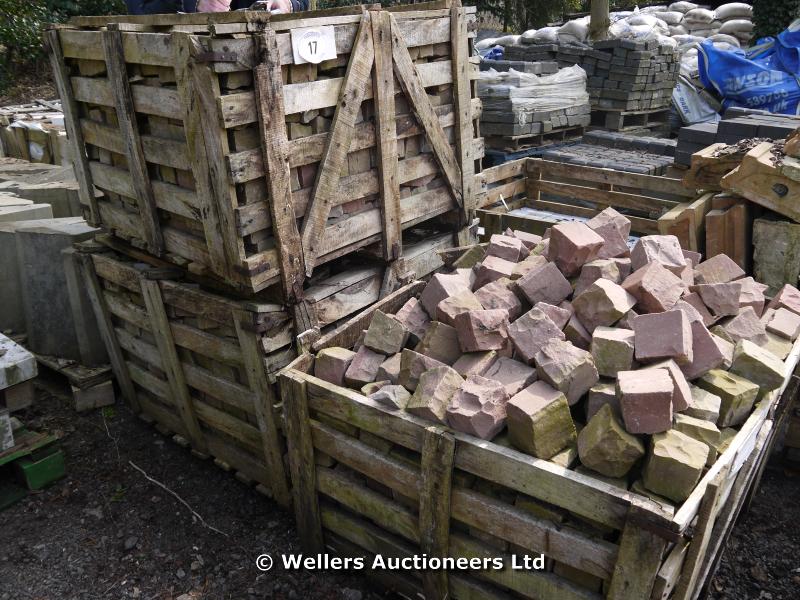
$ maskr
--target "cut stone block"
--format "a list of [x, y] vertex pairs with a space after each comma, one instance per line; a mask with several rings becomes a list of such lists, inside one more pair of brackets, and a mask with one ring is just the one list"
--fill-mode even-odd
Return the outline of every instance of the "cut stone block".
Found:
[[629, 257], [623, 258], [610, 258], [617, 266], [620, 274], [620, 282], [626, 278], [631, 274], [632, 270], [631, 261]]
[[799, 315], [800, 315], [800, 291], [792, 285], [785, 284], [773, 298], [770, 302], [768, 306], [775, 309], [780, 308], [785, 308]]
[[635, 310], [630, 310], [617, 322], [616, 327], [624, 329], [633, 330], [633, 321], [638, 315]]
[[480, 304], [480, 308], [489, 310], [496, 309], [502, 309], [507, 311], [509, 321], [515, 321], [522, 313], [522, 304], [517, 296], [510, 288], [511, 280], [504, 278], [487, 284], [475, 292], [474, 296]]
[[458, 335], [456, 329], [446, 324], [434, 321], [429, 327], [424, 338], [416, 347], [415, 351], [437, 360], [448, 365], [452, 365], [460, 357], [462, 352], [459, 344]]
[[733, 356], [735, 345], [727, 340], [711, 332], [712, 337], [714, 342], [723, 356], [722, 369], [728, 369], [732, 363]]
[[33, 354], [0, 332], [0, 390], [4, 390], [34, 378], [38, 373], [36, 357]]
[[513, 230], [513, 236], [520, 240], [529, 250], [533, 248], [542, 241], [541, 236], [523, 231], [519, 230]]
[[535, 361], [539, 378], [548, 383], [558, 390], [565, 394], [570, 405], [576, 404], [585, 393], [600, 379], [590, 353], [575, 346], [569, 342], [556, 339], [552, 339], [536, 354]]
[[695, 268], [699, 265], [702, 260], [702, 255], [701, 253], [685, 249], [682, 249], [682, 253], [688, 264]]
[[586, 222], [586, 225], [601, 237], [603, 238], [604, 242], [598, 253], [598, 258], [611, 258], [628, 255], [629, 250], [627, 244], [627, 240], [630, 234], [631, 224], [629, 220], [614, 209], [609, 207], [598, 214]]
[[548, 259], [556, 264], [560, 271], [567, 277], [578, 273], [584, 264], [596, 258], [604, 244], [605, 240], [591, 229], [585, 223], [577, 222], [562, 222], [552, 227], [549, 240]]
[[452, 266], [455, 268], [465, 268], [472, 269], [477, 264], [483, 260], [486, 254], [485, 249], [482, 245], [476, 245], [471, 247], [459, 257], [453, 261]]
[[339, 347], [331, 347], [319, 351], [316, 357], [314, 365], [314, 375], [319, 378], [336, 385], [345, 386], [345, 374], [349, 367], [356, 353], [350, 350]]
[[662, 368], [667, 370], [674, 384], [674, 394], [672, 400], [673, 408], [673, 412], [679, 412], [685, 410], [689, 405], [691, 401], [691, 389], [685, 377], [680, 368], [674, 360], [670, 359], [648, 365], [646, 368]]
[[699, 294], [695, 292], [691, 293], [685, 294], [679, 302], [683, 302], [693, 307], [702, 318], [703, 324], [707, 327], [709, 327], [715, 323], [716, 319], [711, 313], [703, 302]]
[[759, 319], [752, 307], [745, 307], [734, 317], [723, 324], [722, 326], [725, 332], [734, 344], [741, 340], [748, 340], [760, 346], [767, 343], [766, 329]]
[[619, 372], [617, 382], [617, 393], [620, 399], [620, 406], [626, 430], [630, 433], [637, 434], [649, 434], [667, 431], [672, 425], [672, 417], [673, 413], [672, 402], [674, 391], [674, 384], [667, 369], [648, 369], [646, 370]]
[[513, 280], [517, 280], [525, 276], [530, 272], [543, 266], [548, 262], [544, 256], [531, 254], [528, 258], [516, 264], [510, 278]]
[[645, 447], [639, 439], [625, 430], [614, 415], [610, 405], [604, 404], [592, 417], [578, 435], [578, 454], [583, 465], [603, 475], [610, 477], [624, 477], [638, 460], [645, 455]]
[[81, 264], [79, 258], [81, 253], [75, 248], [71, 247], [62, 250], [63, 271], [67, 286], [67, 292], [76, 334], [81, 364], [86, 367], [93, 367], [107, 365], [109, 360], [105, 343], [101, 335], [94, 309], [88, 294]]
[[740, 340], [735, 347], [733, 360], [730, 368], [730, 372], [740, 376], [760, 386], [763, 391], [778, 389], [784, 382], [786, 368], [783, 362], [770, 352], [747, 340]]
[[601, 326], [594, 330], [591, 346], [591, 353], [598, 373], [602, 376], [615, 378], [618, 372], [631, 370], [633, 362], [634, 350], [634, 331]]
[[572, 292], [572, 288], [569, 282], [554, 263], [548, 262], [538, 268], [533, 269], [517, 281], [517, 288], [529, 302], [532, 306], [539, 302], [546, 302], [550, 304], [557, 305], [567, 298]]
[[368, 396], [378, 391], [387, 385], [391, 385], [391, 381], [387, 380], [376, 380], [376, 381], [363, 385], [360, 391], [363, 395]]
[[700, 419], [685, 415], [679, 414], [674, 415], [674, 430], [681, 432], [692, 438], [705, 444], [709, 449], [706, 466], [711, 466], [716, 459], [717, 455], [716, 447], [718, 446], [721, 436], [720, 432], [714, 423], [707, 420]]
[[686, 262], [677, 237], [673, 235], [648, 235], [640, 238], [631, 251], [631, 267], [635, 271], [648, 264], [657, 262], [674, 274], [679, 276], [686, 266]]
[[664, 358], [673, 358], [680, 364], [692, 363], [693, 354], [691, 325], [685, 314], [680, 311], [667, 311], [669, 312], [640, 315], [633, 320], [633, 324], [635, 336], [636, 359], [640, 361], [651, 361]]
[[719, 254], [701, 263], [695, 267], [695, 281], [699, 284], [708, 284], [727, 283], [745, 277], [746, 274], [740, 266], [725, 254]]
[[720, 397], [697, 386], [690, 386], [691, 394], [690, 406], [683, 412], [688, 416], [709, 421], [716, 423], [719, 418], [721, 403]]
[[411, 342], [418, 342], [423, 338], [430, 324], [430, 317], [420, 302], [415, 298], [410, 298], [395, 315], [396, 320], [404, 325], [406, 329], [410, 332]]
[[388, 315], [379, 310], [375, 310], [364, 340], [364, 345], [372, 350], [381, 354], [388, 355], [399, 353], [404, 348], [409, 337], [409, 332], [403, 324], [397, 320], [392, 315]]
[[497, 381], [503, 385], [510, 397], [518, 393], [523, 389], [533, 383], [537, 378], [537, 373], [535, 369], [518, 361], [505, 357], [499, 357], [482, 375], [483, 377]]
[[704, 284], [694, 286], [693, 290], [699, 294], [703, 302], [713, 315], [717, 317], [736, 315], [739, 311], [739, 301], [742, 285], [738, 282], [731, 282], [722, 284]]
[[615, 382], [605, 382], [601, 381], [590, 389], [588, 395], [586, 405], [586, 421], [590, 420], [604, 405], [609, 405], [615, 418], [621, 421], [622, 417], [619, 401], [616, 392], [616, 386]]
[[411, 392], [416, 390], [420, 376], [425, 372], [431, 369], [446, 365], [440, 361], [408, 349], [404, 349], [401, 354], [400, 372], [397, 382]]
[[420, 417], [447, 425], [447, 409], [453, 396], [464, 383], [464, 379], [453, 369], [447, 366], [441, 366], [426, 371], [419, 377], [419, 383], [406, 406], [407, 411]]
[[679, 310], [685, 314], [690, 323], [697, 321], [702, 322], [704, 321], [703, 317], [697, 310], [694, 306], [688, 303], [683, 300], [679, 300], [674, 306], [671, 310]]
[[22, 204], [10, 206], [0, 206], [0, 222], [6, 222], [27, 221], [51, 219], [54, 217], [51, 205], [45, 203], [35, 204], [29, 201], [23, 205]]
[[782, 338], [770, 332], [767, 332], [768, 342], [762, 347], [772, 353], [781, 360], [785, 360], [791, 352], [793, 346], [792, 342], [784, 338]]
[[563, 329], [569, 321], [570, 317], [574, 314], [574, 310], [570, 310], [543, 302], [538, 302], [533, 308], [539, 310], [548, 316], [553, 323], [560, 329]]
[[516, 263], [526, 258], [529, 253], [528, 247], [519, 239], [505, 235], [495, 234], [491, 236], [489, 244], [486, 250], [486, 256], [494, 256], [512, 262]]
[[[438, 273], [433, 275], [428, 283], [421, 293], [419, 301], [431, 319], [436, 319], [438, 306], [441, 301], [451, 296], [459, 294], [465, 291], [471, 291], [461, 276], [457, 274], [440, 274]], [[404, 318], [399, 319], [407, 326], [410, 331], [414, 331], [410, 324], [406, 323]]]
[[509, 338], [509, 332], [508, 313], [503, 309], [495, 309], [491, 310], [475, 310], [459, 314], [455, 321], [458, 342], [462, 352], [473, 352], [491, 350], [503, 350], [507, 346]]
[[626, 291], [636, 298], [638, 310], [649, 313], [657, 313], [670, 310], [680, 298], [686, 289], [680, 278], [657, 262], [650, 263], [635, 271], [623, 281], [622, 286]]
[[537, 381], [512, 397], [507, 404], [509, 437], [514, 446], [524, 452], [545, 460], [549, 459], [576, 439], [576, 431], [565, 395], [542, 381]]
[[508, 327], [508, 335], [515, 348], [517, 355], [530, 364], [542, 346], [552, 339], [564, 340], [565, 336], [559, 327], [541, 310], [534, 308], [527, 312]]
[[574, 295], [577, 296], [590, 286], [595, 281], [599, 279], [605, 279], [613, 282], [619, 284], [622, 280], [619, 268], [615, 261], [608, 259], [597, 259], [583, 265], [581, 269], [580, 274], [575, 284]]
[[611, 326], [624, 316], [636, 303], [636, 299], [618, 284], [605, 279], [597, 279], [582, 293], [574, 298], [571, 302], [580, 321], [589, 332], [593, 332], [597, 326]]
[[498, 382], [478, 376], [472, 376], [463, 383], [453, 397], [447, 410], [447, 422], [451, 428], [487, 440], [494, 438], [506, 424], [506, 407], [509, 397], [503, 385]]
[[516, 263], [493, 256], [487, 256], [480, 264], [477, 268], [475, 281], [472, 288], [476, 290], [487, 284], [502, 278], [511, 278]]
[[379, 390], [369, 395], [369, 398], [375, 401], [394, 409], [404, 410], [406, 407], [412, 395], [402, 385], [386, 385]]
[[344, 379], [348, 386], [359, 388], [366, 384], [376, 380], [378, 369], [387, 357], [385, 355], [375, 352], [363, 345], [354, 355], [345, 373]]
[[784, 338], [794, 341], [800, 334], [800, 316], [784, 308], [778, 308], [770, 317], [765, 325], [767, 331]]
[[590, 350], [592, 336], [581, 323], [577, 316], [573, 315], [563, 330], [567, 340], [577, 347], [584, 350]]
[[752, 277], [746, 277], [736, 281], [742, 285], [739, 300], [740, 312], [743, 307], [750, 306], [759, 318], [762, 316], [766, 300], [764, 293], [768, 287], [755, 281]]
[[73, 397], [74, 407], [77, 412], [82, 412], [113, 405], [115, 404], [115, 400], [114, 385], [113, 381], [108, 381], [86, 388], [79, 388], [75, 386], [71, 386]]
[[728, 427], [729, 428], [722, 428], [720, 431], [720, 442], [716, 449], [718, 454], [721, 454], [725, 452], [733, 441], [738, 433], [736, 429]]
[[719, 420], [717, 422], [718, 427], [722, 428], [737, 425], [745, 421], [749, 415], [759, 391], [758, 385], [733, 373], [715, 369], [705, 375], [697, 381], [697, 385], [703, 389], [718, 396], [721, 400]]
[[455, 318], [462, 313], [477, 310], [482, 310], [483, 306], [471, 291], [465, 291], [442, 300], [439, 304], [437, 310], [437, 320], [448, 325], [455, 327]]
[[398, 384], [401, 365], [401, 353], [396, 353], [385, 360], [380, 366], [376, 376], [377, 380], [382, 381], [388, 380], [393, 384]]
[[462, 278], [464, 284], [468, 289], [472, 290], [474, 286], [477, 276], [474, 268], [457, 268], [452, 274], [456, 275]]
[[548, 460], [553, 463], [566, 469], [571, 468], [575, 464], [578, 459], [577, 445], [577, 441], [575, 441], [554, 455]]
[[488, 351], [474, 352], [463, 354], [452, 366], [462, 377], [467, 378], [474, 375], [482, 375], [497, 359], [497, 352], [493, 350]]
[[673, 430], [653, 435], [648, 456], [643, 473], [643, 482], [648, 489], [677, 503], [686, 500], [698, 482], [707, 461], [709, 451], [706, 445], [678, 431]]

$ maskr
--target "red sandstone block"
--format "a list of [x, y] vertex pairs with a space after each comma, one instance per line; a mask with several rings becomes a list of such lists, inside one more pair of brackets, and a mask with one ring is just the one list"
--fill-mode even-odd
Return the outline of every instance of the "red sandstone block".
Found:
[[563, 330], [574, 312], [570, 303], [568, 303], [570, 308], [564, 308], [560, 306], [556, 306], [544, 302], [540, 302], [535, 304], [533, 308], [540, 310], [549, 317], [558, 328]]
[[508, 313], [502, 309], [493, 309], [491, 310], [475, 310], [459, 314], [454, 321], [458, 340], [462, 352], [473, 352], [491, 350], [503, 350], [508, 343], [509, 332]]
[[518, 356], [531, 365], [536, 354], [545, 343], [554, 338], [564, 340], [565, 336], [561, 330], [542, 310], [535, 308], [523, 315], [509, 326], [508, 333]]
[[596, 258], [605, 242], [603, 238], [588, 227], [585, 223], [575, 222], [563, 222], [551, 227], [550, 241], [548, 252], [548, 258], [555, 263], [565, 276], [575, 275], [584, 264]]
[[628, 219], [612, 208], [609, 207], [588, 221], [587, 220], [586, 225], [605, 240], [596, 257], [601, 258], [613, 258], [627, 255], [629, 251], [627, 244], [627, 240], [630, 234], [631, 223]]
[[573, 298], [572, 304], [580, 321], [591, 334], [597, 326], [611, 326], [622, 318], [636, 303], [636, 299], [621, 286], [606, 279], [597, 279], [583, 293]]
[[477, 268], [476, 277], [473, 287], [476, 290], [487, 284], [502, 278], [510, 278], [514, 270], [516, 263], [493, 256], [486, 256]]
[[640, 361], [651, 361], [664, 358], [673, 358], [680, 364], [690, 363], [693, 358], [691, 327], [689, 320], [682, 311], [670, 311], [668, 312], [640, 315], [633, 320], [633, 325], [635, 336], [636, 359]]
[[729, 282], [731, 283], [709, 284], [699, 284], [694, 286], [691, 290], [698, 293], [703, 302], [713, 315], [717, 317], [736, 315], [740, 308], [739, 302], [742, 288], [742, 284], [738, 282]]
[[674, 383], [666, 369], [648, 369], [646, 370], [619, 372], [617, 382], [617, 391], [620, 401], [620, 406], [626, 430], [633, 434], [651, 434], [666, 431], [672, 427]]
[[447, 409], [447, 421], [449, 426], [455, 430], [470, 434], [485, 440], [490, 440], [502, 430], [506, 422], [506, 407], [510, 397], [502, 384], [498, 382], [478, 376], [472, 376], [466, 380], [452, 398]]
[[497, 234], [491, 236], [489, 244], [486, 250], [486, 256], [493, 256], [516, 263], [528, 256], [529, 251], [522, 241], [514, 237]]
[[314, 366], [314, 375], [319, 378], [334, 384], [341, 386], [345, 386], [344, 379], [345, 373], [350, 365], [356, 354], [352, 351], [344, 348], [336, 347], [322, 349], [317, 355]]
[[572, 287], [569, 282], [554, 263], [549, 262], [538, 268], [530, 271], [516, 282], [517, 288], [532, 305], [541, 302], [557, 305], [568, 297], [572, 292]]
[[657, 262], [676, 275], [680, 275], [681, 271], [686, 267], [686, 262], [677, 237], [673, 235], [649, 235], [639, 239], [631, 251], [631, 264], [634, 271], [650, 263]]
[[725, 254], [719, 254], [701, 263], [695, 267], [695, 281], [699, 284], [706, 284], [727, 283], [744, 277], [745, 273], [740, 266]]
[[484, 372], [482, 376], [502, 383], [510, 397], [514, 395], [532, 383], [537, 380], [537, 374], [535, 369], [516, 360], [505, 357], [500, 357], [488, 368]]
[[769, 304], [769, 307], [776, 309], [782, 307], [795, 313], [800, 315], [800, 292], [792, 285], [787, 284], [782, 287]]
[[354, 356], [346, 372], [344, 378], [347, 385], [359, 389], [366, 384], [375, 381], [379, 368], [386, 358], [386, 356], [375, 352], [371, 350], [366, 346], [362, 346]]
[[463, 278], [457, 274], [435, 274], [428, 283], [424, 289], [420, 297], [420, 302], [427, 313], [433, 320], [437, 318], [437, 309], [440, 302], [446, 298], [466, 291], [470, 291]]
[[395, 318], [408, 329], [413, 340], [417, 341], [421, 340], [424, 336], [430, 323], [430, 318], [420, 302], [415, 298], [411, 298], [395, 313]]
[[437, 320], [451, 326], [455, 326], [455, 319], [459, 314], [473, 310], [480, 310], [483, 308], [481, 304], [471, 291], [464, 291], [460, 293], [446, 298], [440, 302], [437, 308]]
[[653, 313], [663, 312], [672, 308], [685, 291], [685, 287], [681, 279], [657, 262], [652, 262], [635, 271], [623, 281], [622, 286], [626, 291], [636, 298], [639, 311]]
[[506, 310], [510, 321], [517, 319], [522, 313], [522, 304], [517, 296], [510, 288], [511, 280], [503, 278], [490, 283], [477, 290], [474, 295], [483, 309], [501, 309]]

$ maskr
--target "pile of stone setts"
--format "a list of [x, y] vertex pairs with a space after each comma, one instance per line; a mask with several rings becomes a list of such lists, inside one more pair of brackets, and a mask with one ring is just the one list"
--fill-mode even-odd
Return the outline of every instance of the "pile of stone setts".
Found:
[[786, 358], [800, 330], [800, 292], [788, 285], [766, 307], [762, 287], [723, 254], [701, 262], [701, 255], [680, 249], [675, 236], [645, 236], [628, 251], [629, 221], [611, 208], [588, 221], [560, 223], [540, 237], [515, 230], [493, 236], [487, 247], [474, 246], [459, 262], [475, 266], [434, 275], [419, 297], [410, 299], [394, 316], [377, 311], [354, 350], [336, 347], [320, 351], [315, 362], [315, 376], [358, 390], [377, 402], [579, 471], [670, 504], [683, 502], [705, 470], [728, 445], [760, 397], [783, 384]]

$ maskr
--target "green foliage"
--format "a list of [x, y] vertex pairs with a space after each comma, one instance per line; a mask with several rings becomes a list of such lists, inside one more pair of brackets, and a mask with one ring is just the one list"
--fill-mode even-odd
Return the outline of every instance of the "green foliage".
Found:
[[770, 36], [775, 36], [788, 27], [792, 21], [800, 17], [800, 0], [758, 0], [758, 2], [753, 2], [753, 9], [754, 13], [753, 17], [756, 38]]

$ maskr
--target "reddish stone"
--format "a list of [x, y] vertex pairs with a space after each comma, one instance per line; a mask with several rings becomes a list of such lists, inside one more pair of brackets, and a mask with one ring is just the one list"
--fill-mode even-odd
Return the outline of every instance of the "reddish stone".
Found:
[[513, 236], [520, 240], [529, 250], [533, 248], [542, 241], [541, 236], [530, 233], [523, 231], [517, 230], [513, 230]]
[[674, 412], [679, 412], [687, 409], [691, 402], [691, 390], [685, 376], [677, 363], [673, 359], [662, 361], [646, 366], [646, 369], [657, 368], [661, 368], [667, 370], [674, 384], [674, 394], [672, 399], [673, 409]]
[[470, 290], [473, 290], [477, 277], [475, 270], [472, 268], [456, 268], [452, 274], [461, 277], [465, 286]]
[[355, 356], [355, 352], [341, 347], [334, 347], [321, 350], [316, 356], [314, 364], [314, 375], [319, 378], [339, 386], [345, 386], [344, 377], [347, 370]]
[[745, 273], [740, 266], [725, 254], [719, 254], [706, 260], [695, 267], [695, 281], [699, 284], [708, 284], [727, 283], [744, 277]]
[[385, 360], [379, 367], [376, 377], [378, 381], [389, 381], [393, 384], [398, 383], [401, 365], [401, 353], [396, 353]]
[[715, 338], [701, 321], [693, 321], [690, 325], [691, 328], [693, 357], [692, 361], [679, 366], [687, 379], [692, 380], [701, 377], [710, 370], [718, 368], [723, 365], [725, 358]]
[[722, 326], [725, 331], [734, 343], [743, 340], [748, 340], [760, 346], [766, 345], [768, 341], [766, 330], [753, 309], [748, 306], [741, 310], [738, 315], [727, 321]]
[[635, 310], [630, 310], [617, 322], [616, 327], [620, 328], [625, 329], [633, 330], [633, 321], [638, 315]]
[[677, 237], [673, 235], [648, 235], [640, 238], [634, 246], [631, 252], [631, 264], [634, 271], [639, 269], [648, 264], [657, 262], [674, 274], [679, 276], [687, 264], [682, 251]]
[[620, 399], [620, 406], [626, 430], [633, 434], [652, 434], [669, 430], [672, 425], [674, 384], [667, 369], [648, 369], [646, 370], [619, 372], [617, 382], [617, 393]]
[[420, 302], [415, 298], [411, 298], [399, 309], [395, 315], [396, 319], [405, 326], [410, 333], [412, 340], [417, 342], [423, 338], [430, 323], [430, 318]]
[[598, 258], [613, 258], [627, 255], [629, 251], [627, 241], [630, 234], [631, 224], [629, 220], [614, 209], [609, 207], [585, 223], [585, 224], [602, 238], [604, 242], [597, 255]]
[[598, 326], [611, 326], [624, 316], [636, 303], [636, 299], [617, 283], [604, 279], [597, 279], [583, 293], [573, 298], [572, 303], [576, 314], [588, 332], [592, 332]]
[[694, 268], [701, 262], [702, 258], [701, 253], [689, 250], [682, 249], [682, 253], [688, 264], [689, 264]]
[[569, 276], [576, 274], [584, 264], [596, 258], [605, 241], [602, 237], [597, 234], [584, 223], [578, 222], [562, 222], [552, 227], [549, 240], [548, 259], [556, 264], [564, 275]]
[[437, 319], [437, 309], [440, 302], [448, 297], [459, 294], [465, 291], [470, 291], [469, 287], [465, 284], [463, 277], [457, 274], [434, 274], [431, 279], [423, 290], [420, 298], [420, 302], [427, 313], [433, 319]]
[[400, 372], [398, 379], [398, 383], [413, 393], [419, 383], [419, 377], [426, 371], [438, 367], [447, 365], [437, 360], [408, 349], [404, 349], [401, 354]]
[[794, 341], [800, 334], [800, 316], [784, 308], [777, 308], [765, 324], [766, 330], [779, 336]]
[[347, 385], [359, 389], [366, 384], [375, 381], [379, 367], [384, 361], [387, 356], [375, 352], [363, 345], [354, 356], [346, 372], [344, 378]]
[[747, 277], [738, 280], [742, 287], [739, 299], [739, 305], [740, 309], [748, 306], [752, 307], [758, 318], [762, 315], [766, 301], [764, 293], [769, 287], [756, 281], [751, 277]]
[[448, 365], [452, 365], [460, 356], [462, 352], [459, 344], [458, 335], [456, 329], [443, 323], [437, 322], [432, 322], [425, 336], [415, 349], [416, 352], [428, 356]]
[[458, 294], [446, 298], [440, 302], [437, 308], [437, 320], [451, 326], [455, 326], [455, 319], [459, 314], [473, 310], [480, 310], [483, 308], [481, 304], [471, 291], [465, 291]]
[[474, 295], [483, 309], [502, 309], [507, 311], [510, 322], [516, 319], [522, 314], [522, 305], [519, 299], [516, 295], [509, 287], [511, 280], [503, 278], [488, 284], [476, 291]]
[[703, 317], [697, 310], [694, 306], [688, 303], [683, 300], [679, 300], [674, 306], [671, 310], [679, 310], [685, 314], [690, 323], [696, 321], [703, 322]]
[[684, 292], [685, 287], [681, 279], [657, 262], [652, 262], [635, 271], [623, 281], [622, 286], [626, 291], [636, 298], [638, 307], [642, 312], [655, 313], [667, 311], [672, 308]]
[[737, 314], [740, 308], [739, 301], [741, 294], [742, 285], [738, 282], [731, 282], [722, 284], [701, 284], [694, 286], [693, 290], [699, 294], [703, 302], [713, 315], [717, 317], [733, 315]]
[[504, 309], [493, 309], [491, 310], [475, 310], [463, 313], [457, 316], [455, 322], [457, 337], [462, 352], [472, 352], [490, 350], [502, 350], [508, 342], [509, 331], [508, 314]]
[[695, 284], [694, 271], [691, 265], [687, 264], [679, 273], [679, 277], [687, 289]]
[[517, 280], [523, 277], [530, 272], [543, 266], [548, 262], [544, 256], [531, 254], [528, 258], [516, 264], [512, 273], [511, 278], [513, 280]]
[[497, 381], [503, 385], [510, 397], [513, 396], [536, 380], [537, 376], [536, 370], [518, 361], [504, 357], [500, 357], [487, 368], [482, 375], [483, 377]]
[[581, 269], [579, 277], [575, 284], [574, 295], [577, 296], [590, 286], [593, 282], [599, 279], [604, 279], [609, 280], [615, 283], [620, 283], [622, 279], [617, 263], [610, 259], [597, 259], [583, 265]]
[[569, 309], [542, 302], [538, 302], [533, 308], [541, 311], [549, 317], [558, 328], [563, 330], [574, 312], [570, 303], [569, 305]]
[[573, 315], [563, 330], [567, 340], [577, 347], [584, 350], [589, 350], [591, 342], [592, 336], [582, 324], [577, 316]]
[[564, 340], [565, 336], [559, 327], [541, 310], [535, 308], [523, 315], [509, 326], [508, 333], [518, 356], [522, 358], [528, 363], [532, 363], [536, 354], [545, 343], [554, 338]]
[[635, 336], [636, 359], [640, 361], [651, 361], [663, 358], [673, 358], [680, 364], [686, 364], [691, 362], [693, 358], [691, 327], [689, 320], [682, 311], [670, 311], [669, 312], [640, 315], [633, 320], [633, 325]]
[[589, 389], [586, 406], [586, 419], [587, 423], [605, 404], [609, 405], [615, 418], [622, 420], [621, 410], [616, 392], [616, 382], [607, 383], [601, 382]]
[[776, 309], [781, 307], [800, 315], [800, 291], [792, 285], [785, 284], [773, 298], [769, 304], [769, 307]]
[[565, 394], [570, 405], [577, 403], [584, 394], [599, 380], [599, 376], [590, 353], [575, 346], [569, 342], [556, 339], [552, 339], [537, 353], [535, 360], [539, 377], [560, 391]]
[[463, 354], [452, 366], [461, 376], [466, 378], [475, 375], [482, 375], [486, 370], [490, 368], [497, 359], [497, 352], [492, 350], [491, 351], [473, 352]]
[[441, 366], [426, 371], [420, 376], [419, 383], [406, 406], [407, 411], [417, 416], [444, 424], [447, 424], [447, 409], [452, 398], [464, 382], [463, 378], [453, 369], [447, 366]]
[[529, 249], [518, 238], [497, 234], [491, 236], [489, 244], [486, 250], [486, 256], [493, 256], [516, 263], [527, 257], [529, 253]]
[[632, 272], [632, 268], [631, 261], [629, 257], [623, 258], [610, 258], [617, 266], [620, 274], [620, 280], [623, 280], [629, 276]]
[[716, 318], [711, 314], [698, 293], [694, 292], [693, 293], [685, 294], [680, 300], [692, 306], [702, 318], [703, 324], [708, 328], [716, 322]]
[[569, 282], [554, 263], [549, 262], [538, 268], [532, 270], [516, 282], [517, 288], [532, 305], [541, 302], [557, 305], [568, 297], [572, 292], [572, 287]]
[[485, 440], [490, 440], [502, 430], [506, 421], [506, 407], [509, 397], [503, 385], [498, 382], [478, 376], [472, 376], [465, 381], [453, 397], [447, 409], [447, 421], [449, 426], [455, 430], [470, 434]]
[[505, 277], [510, 278], [514, 270], [516, 263], [499, 258], [495, 256], [486, 256], [477, 268], [476, 278], [472, 288], [476, 290], [489, 283]]

